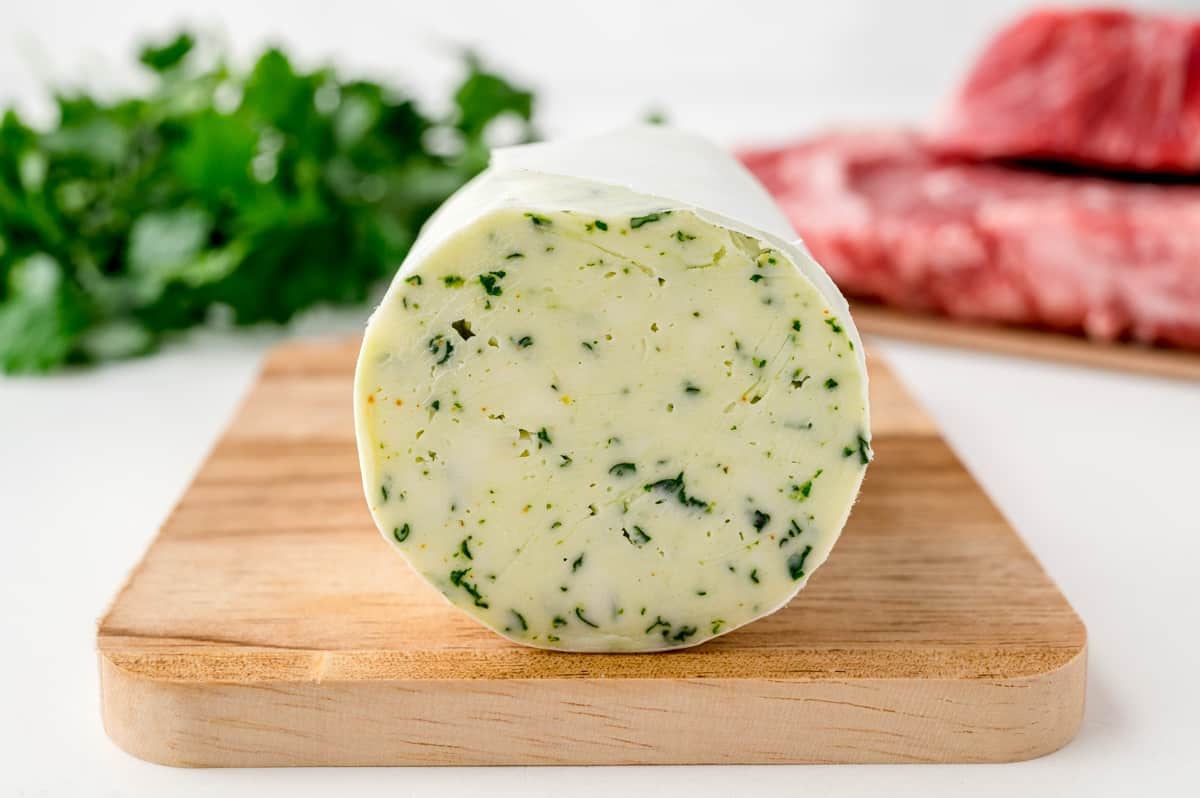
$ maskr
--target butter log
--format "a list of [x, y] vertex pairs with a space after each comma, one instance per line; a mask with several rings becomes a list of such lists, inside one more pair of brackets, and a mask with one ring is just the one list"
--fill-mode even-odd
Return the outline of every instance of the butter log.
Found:
[[775, 611], [791, 599], [829, 555], [845, 523], [871, 456], [866, 372], [862, 346], [844, 301], [755, 181], [730, 157], [704, 141], [663, 129], [639, 129], [606, 137], [499, 150], [490, 169], [450, 199], [425, 228], [366, 329], [355, 379], [356, 430], [366, 499], [382, 534], [430, 584], [455, 605], [498, 633], [525, 645], [572, 651], [654, 651], [695, 645]]

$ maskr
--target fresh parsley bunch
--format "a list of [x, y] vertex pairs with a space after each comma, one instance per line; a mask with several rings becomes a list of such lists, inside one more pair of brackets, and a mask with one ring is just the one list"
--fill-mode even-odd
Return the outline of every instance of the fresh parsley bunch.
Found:
[[164, 45], [143, 49], [139, 59], [154, 75], [154, 86], [146, 95], [107, 103], [85, 95], [57, 97], [59, 120], [51, 130], [34, 129], [10, 109], [0, 122], [0, 368], [9, 373], [45, 371], [67, 364], [126, 357], [151, 351], [170, 333], [206, 323], [217, 314], [242, 325], [266, 321], [282, 323], [317, 303], [362, 303], [372, 286], [392, 274], [426, 218], [447, 196], [486, 165], [485, 129], [500, 116], [517, 119], [516, 139], [531, 139], [532, 95], [467, 59], [468, 74], [454, 95], [450, 118], [432, 118], [396, 90], [376, 83], [341, 79], [333, 69], [299, 72], [278, 48], [264, 52], [247, 74], [220, 62], [201, 67], [194, 38], [184, 33]]

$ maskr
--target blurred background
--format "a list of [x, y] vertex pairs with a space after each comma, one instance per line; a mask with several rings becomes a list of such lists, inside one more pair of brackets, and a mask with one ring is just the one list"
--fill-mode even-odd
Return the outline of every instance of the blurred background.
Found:
[[[847, 295], [908, 311], [1197, 348], [1200, 344], [1200, 312], [1176, 299], [1200, 292], [1200, 279], [1178, 263], [1197, 259], [1200, 243], [1169, 235], [1142, 242], [1122, 230], [1153, 235], [1149, 211], [1200, 207], [1200, 188], [1156, 186], [1171, 171], [1200, 172], [1192, 104], [1200, 105], [1187, 0], [1128, 4], [1172, 16], [1051, 13], [1012, 28], [1035, 5], [1015, 0], [805, 3], [612, 2], [603, 4], [448, 2], [421, 4], [282, 2], [130, 2], [108, 7], [52, 1], [10, 8], [0, 45], [0, 107], [8, 108], [0, 134], [0, 371], [20, 374], [144, 354], [194, 328], [284, 322], [332, 304], [359, 321], [435, 206], [485, 165], [489, 146], [604, 131], [643, 120], [665, 121], [734, 147], [783, 208], [814, 253]], [[808, 139], [826, 130], [866, 130], [868, 138]], [[1007, 169], [1013, 158], [1041, 158], [1054, 168]], [[1072, 249], [1069, 256], [1029, 253], [1044, 240]], [[1083, 163], [1086, 179], [1059, 181], [1059, 170]], [[931, 145], [908, 138], [946, 122]], [[1046, 274], [1066, 274], [1066, 295], [1047, 284]], [[1123, 184], [1107, 179], [1112, 171], [1137, 173]], [[1036, 242], [1028, 231], [1051, 220]]]
[[[148, 38], [162, 39], [183, 27], [219, 35], [247, 64], [267, 44], [281, 44], [304, 66], [336, 63], [352, 74], [405, 87], [432, 103], [443, 103], [460, 72], [454, 54], [462, 46], [474, 48], [496, 69], [537, 89], [539, 118], [546, 135], [591, 132], [658, 108], [667, 111], [672, 122], [731, 143], [790, 135], [837, 122], [920, 121], [946, 100], [990, 35], [1026, 10], [1043, 5], [1023, 0], [940, 0], [807, 2], [670, 0], [587, 3], [442, 0], [432, 3], [290, 0], [184, 2], [180, 0], [140, 0], [103, 4], [52, 1], [7, 4], [0, 41], [0, 101], [46, 112], [47, 85], [82, 85], [105, 93], [146, 85], [132, 53]], [[1122, 6], [1178, 12], [1200, 9], [1197, 0], [1146, 0]], [[1056, 8], [1083, 5], [1057, 1]]]

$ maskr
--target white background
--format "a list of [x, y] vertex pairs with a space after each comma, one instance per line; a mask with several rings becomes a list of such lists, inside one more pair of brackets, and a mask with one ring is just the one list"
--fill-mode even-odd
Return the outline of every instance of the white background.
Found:
[[[1200, 617], [1194, 585], [1200, 572], [1200, 469], [1200, 386], [890, 342], [881, 348], [1077, 608], [1089, 627], [1091, 652], [1087, 714], [1080, 736], [1064, 750], [1038, 761], [1004, 766], [887, 766], [534, 769], [384, 769], [265, 771], [181, 771], [139, 762], [111, 746], [100, 727], [93, 637], [95, 620], [183, 489], [248, 384], [262, 351], [283, 333], [264, 329], [240, 336], [194, 335], [155, 358], [50, 378], [0, 380], [0, 793], [33, 796], [421, 794], [438, 795], [810, 794], [917, 796], [1196, 794], [1200, 762]], [[493, 64], [538, 86], [545, 133], [583, 132], [636, 118], [651, 107], [666, 107], [673, 121], [730, 143], [774, 138], [831, 124], [921, 120], [933, 112], [986, 33], [1026, 4], [1018, 2], [632, 2], [438, 2], [426, 3], [209, 2], [199, 13], [178, 0], [103, 3], [4, 1], [0, 22], [0, 102], [42, 114], [42, 86], [71, 81], [112, 91], [137, 82], [129, 54], [139, 33], [168, 31], [182, 18], [219, 33], [244, 57], [266, 41], [282, 41], [309, 65], [330, 59], [373, 77], [402, 81], [421, 96], [434, 97], [455, 78], [454, 47], [475, 45]], [[361, 314], [320, 314], [306, 321], [303, 331], [357, 328]], [[1200, 13], [1198, 0], [1153, 5]]]

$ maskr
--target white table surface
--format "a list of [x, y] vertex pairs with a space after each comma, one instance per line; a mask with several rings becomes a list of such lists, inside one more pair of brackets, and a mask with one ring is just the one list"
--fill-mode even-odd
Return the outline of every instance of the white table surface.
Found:
[[[895, 342], [879, 347], [1083, 617], [1091, 635], [1088, 705], [1082, 732], [1066, 749], [1037, 761], [1003, 766], [907, 766], [421, 769], [180, 771], [137, 761], [108, 742], [99, 722], [94, 623], [184, 488], [248, 385], [263, 351], [283, 333], [256, 330], [245, 335], [195, 335], [152, 358], [48, 378], [0, 380], [0, 751], [0, 796], [171, 796], [450, 795], [739, 795], [749, 788], [764, 794], [931, 796], [1195, 795], [1200, 777], [1200, 605], [1194, 585], [1200, 572], [1200, 386]], [[242, 53], [274, 34], [312, 60], [328, 56], [378, 73], [390, 66], [409, 76], [430, 50], [404, 46], [406, 39], [471, 41], [504, 66], [538, 78], [543, 86], [545, 130], [577, 132], [629, 118], [654, 103], [668, 106], [674, 120], [728, 141], [781, 134], [838, 119], [913, 118], [927, 114], [984, 32], [1025, 3], [1014, 0], [964, 4], [930, 0], [788, 4], [788, 19], [766, 0], [719, 4], [610, 2], [587, 5], [588, 40], [580, 43], [559, 5], [441, 2], [416, 10], [342, 3], [337, 14], [315, 1], [252, 3], [221, 0], [188, 17], [219, 26]], [[0, 37], [0, 104], [16, 99], [31, 108], [40, 82], [87, 71], [93, 84], [121, 72], [95, 66], [122, 63], [134, 30], [165, 30], [189, 5], [183, 0], [97, 4], [45, 0], [7, 9]], [[353, 329], [357, 319], [323, 314], [302, 330]], [[1196, 0], [1154, 4], [1195, 10]]]
[[204, 335], [153, 358], [74, 375], [0, 382], [0, 638], [3, 642], [0, 743], [9, 754], [0, 767], [0, 795], [320, 795], [342, 787], [364, 795], [475, 793], [492, 796], [639, 794], [733, 795], [747, 784], [788, 795], [836, 788], [839, 795], [1033, 795], [1126, 794], [1136, 789], [1151, 795], [1182, 794], [1199, 779], [1200, 691], [1197, 686], [1200, 618], [1194, 585], [1200, 565], [1200, 521], [1195, 513], [1200, 445], [1200, 386], [895, 342], [879, 347], [940, 425], [950, 442], [1032, 548], [1088, 625], [1090, 640], [1088, 706], [1082, 732], [1066, 749], [1037, 761], [1003, 766], [908, 766], [429, 769], [185, 771], [143, 763], [121, 752], [106, 739], [100, 725], [94, 647], [95, 621], [183, 489], [247, 387], [271, 333], [246, 338]]

